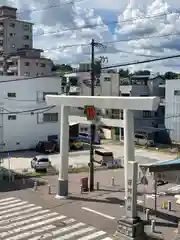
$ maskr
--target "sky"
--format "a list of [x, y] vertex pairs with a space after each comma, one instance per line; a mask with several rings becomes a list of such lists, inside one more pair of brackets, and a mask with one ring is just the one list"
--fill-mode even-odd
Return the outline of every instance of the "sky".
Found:
[[[176, 0], [126, 0], [122, 1], [118, 0], [41, 0], [0, 0], [0, 4], [5, 5], [14, 6], [18, 8], [18, 17], [23, 20], [27, 20], [34, 23], [34, 47], [44, 49], [44, 55], [52, 60], [56, 63], [76, 64], [83, 61], [88, 61], [90, 58], [90, 42], [93, 37], [97, 41], [105, 46], [96, 49], [96, 57], [101, 56], [108, 57], [108, 62], [104, 65], [120, 64], [154, 58], [180, 54], [180, 1]], [[180, 58], [145, 64], [132, 65], [128, 67], [131, 71], [146, 69], [150, 70], [155, 73], [160, 72], [171, 71], [180, 72], [179, 66]]]

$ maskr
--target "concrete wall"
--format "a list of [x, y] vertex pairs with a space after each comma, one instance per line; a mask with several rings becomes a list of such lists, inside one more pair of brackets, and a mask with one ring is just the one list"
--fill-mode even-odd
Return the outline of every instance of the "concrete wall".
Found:
[[[7, 79], [13, 79], [13, 77], [0, 77], [0, 94], [1, 98], [0, 103], [1, 112], [0, 117], [0, 124], [1, 128], [0, 135], [0, 143], [4, 143], [5, 145], [1, 147], [0, 151], [10, 151], [15, 150], [32, 148], [41, 140], [47, 140], [48, 135], [59, 135], [60, 131], [60, 122], [43, 122], [43, 112], [46, 113], [53, 112], [51, 113], [56, 113], [60, 110], [58, 108], [54, 108], [48, 111], [40, 110], [44, 107], [48, 107], [43, 99], [43, 92], [56, 92], [61, 93], [61, 83], [59, 78], [51, 77], [38, 78], [13, 82], [9, 82], [1, 83], [2, 80]], [[32, 114], [29, 112], [17, 113], [21, 111], [32, 110], [35, 109], [41, 109]], [[16, 97], [8, 97], [8, 93], [16, 93]], [[13, 115], [17, 116], [15, 120], [9, 120], [9, 116]]]

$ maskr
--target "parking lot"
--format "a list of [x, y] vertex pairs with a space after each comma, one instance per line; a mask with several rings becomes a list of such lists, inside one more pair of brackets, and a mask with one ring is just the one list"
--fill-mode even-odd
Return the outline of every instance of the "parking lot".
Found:
[[[13, 170], [21, 171], [25, 169], [29, 169], [31, 168], [30, 163], [31, 159], [35, 156], [40, 154], [34, 151], [19, 151], [21, 152], [16, 152], [10, 153], [10, 154], [9, 158], [7, 153], [4, 153], [1, 157], [3, 161], [2, 166], [8, 169], [9, 167]], [[141, 163], [149, 161], [154, 162], [154, 161], [167, 160], [175, 158], [176, 156], [172, 154], [168, 154], [166, 153], [149, 151], [145, 149], [136, 149], [136, 159]], [[86, 146], [84, 150], [78, 151], [71, 151], [69, 154], [69, 165], [71, 165], [74, 167], [82, 167], [87, 166], [87, 165], [89, 161], [89, 146]], [[105, 150], [114, 152], [113, 153], [115, 158], [119, 158], [122, 159], [124, 155], [123, 150], [124, 152], [123, 145], [119, 145], [111, 143], [105, 143], [100, 146], [95, 146], [95, 148], [99, 148]], [[48, 154], [48, 156], [53, 166], [57, 167], [58, 169], [59, 163], [59, 153], [55, 154]]]

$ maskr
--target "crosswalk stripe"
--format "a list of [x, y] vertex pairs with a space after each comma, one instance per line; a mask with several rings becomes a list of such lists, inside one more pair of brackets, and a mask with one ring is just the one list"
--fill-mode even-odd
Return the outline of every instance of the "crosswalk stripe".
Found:
[[6, 206], [0, 207], [0, 211], [6, 209], [14, 207], [23, 205], [29, 203], [25, 201], [23, 202], [24, 201], [17, 203], [8, 205]]
[[33, 229], [34, 227], [38, 227], [43, 225], [51, 223], [62, 219], [66, 217], [64, 216], [59, 216], [57, 217], [56, 217], [46, 220], [32, 224], [24, 226], [25, 227], [20, 227], [13, 230], [10, 230], [6, 232], [1, 232], [0, 234], [0, 238], [3, 238], [9, 235], [22, 232], [23, 231]]
[[66, 235], [64, 235], [60, 237], [53, 239], [54, 240], [65, 240], [69, 239], [73, 237], [77, 237], [78, 236], [94, 230], [96, 229], [93, 227], [87, 227], [89, 228], [82, 229], [78, 231], [70, 233]]
[[11, 237], [9, 237], [6, 239], [3, 240], [18, 240], [22, 239], [26, 237], [30, 237], [29, 236], [37, 234], [42, 233], [45, 231], [51, 230], [55, 228], [56, 228], [56, 226], [50, 225], [48, 226], [44, 226], [40, 228], [33, 230], [29, 232], [22, 233], [18, 235]]
[[13, 200], [7, 201], [0, 203], [0, 206], [4, 206], [9, 204], [13, 204], [18, 202], [22, 202], [21, 201], [20, 199], [17, 199]]
[[[82, 222], [77, 222], [77, 220], [73, 218], [69, 218], [56, 212], [53, 212], [49, 209], [44, 209], [40, 206], [36, 206], [35, 204], [30, 204], [26, 201], [20, 199], [14, 198], [8, 198], [0, 199], [0, 239], [7, 240], [24, 240], [22, 239], [35, 240], [51, 239], [58, 240], [68, 240], [74, 238], [81, 240], [113, 240], [108, 237], [106, 231], [97, 230], [94, 226], [89, 226]], [[58, 225], [55, 223], [58, 222]], [[86, 237], [83, 236], [86, 234]], [[60, 222], [60, 226], [58, 226]]]
[[0, 219], [6, 219], [11, 218], [18, 215], [28, 213], [33, 211], [42, 209], [42, 207], [38, 206], [37, 207], [33, 207], [29, 209], [21, 211], [15, 212], [5, 215], [0, 215]]
[[13, 212], [17, 210], [21, 210], [27, 208], [33, 207], [36, 205], [34, 204], [29, 204], [22, 206], [18, 207], [14, 207], [9, 209], [7, 209], [4, 211], [0, 211], [0, 216], [7, 213]]
[[39, 236], [29, 239], [30, 240], [36, 240], [45, 239], [53, 236], [54, 237], [59, 234], [61, 234], [69, 231], [72, 230], [79, 228], [83, 226], [85, 226], [85, 224], [81, 222], [76, 224], [75, 224], [71, 226], [66, 227], [53, 231], [51, 232], [53, 233], [48, 233], [41, 236]]
[[4, 229], [2, 228], [6, 229], [15, 227], [31, 223], [31, 222], [38, 221], [45, 219], [47, 219], [49, 217], [53, 217], [59, 215], [58, 213], [54, 212], [50, 213], [45, 215], [43, 215], [39, 217], [32, 218], [22, 221], [10, 224], [3, 227], [0, 226], [0, 229]]
[[[12, 222], [17, 221], [28, 218], [38, 215], [43, 214], [50, 212], [50, 210], [41, 210], [43, 211], [38, 211], [25, 215], [23, 215], [19, 217], [12, 218], [5, 220], [0, 221], [0, 225], [5, 224], [11, 223]], [[18, 222], [19, 225], [21, 225], [21, 223], [25, 224], [28, 222], [24, 221], [22, 222]], [[12, 225], [8, 225], [3, 228], [8, 228], [12, 227]], [[0, 226], [0, 230], [1, 229], [4, 227]], [[29, 220], [33, 221], [33, 217], [32, 219]], [[8, 227], [9, 226], [11, 227]]]
[[99, 231], [97, 232], [96, 232], [87, 236], [77, 239], [80, 240], [91, 240], [97, 237], [99, 237], [106, 234], [107, 233], [103, 231]]
[[15, 199], [14, 197], [12, 197], [8, 198], [0, 199], [0, 203], [3, 202], [4, 202]]

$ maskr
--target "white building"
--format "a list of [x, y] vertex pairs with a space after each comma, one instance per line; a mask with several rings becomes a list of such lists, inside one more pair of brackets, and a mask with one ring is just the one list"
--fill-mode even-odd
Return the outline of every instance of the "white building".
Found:
[[37, 49], [33, 49], [33, 24], [29, 22], [25, 21], [18, 20], [16, 14], [17, 9], [15, 8], [4, 6], [0, 6], [0, 74], [2, 75], [5, 70], [7, 71], [7, 75], [30, 76], [45, 75], [51, 72], [52, 66], [52, 61], [45, 58], [41, 58], [40, 53], [41, 55], [42, 50]]
[[0, 79], [0, 148], [0, 152], [7, 151], [27, 149], [34, 148], [37, 143], [41, 140], [47, 140], [52, 137], [57, 138], [60, 132], [60, 126], [58, 112], [57, 108], [48, 108], [43, 97], [47, 94], [61, 94], [61, 80], [57, 77], [48, 77], [30, 78], [18, 77], [18, 81], [16, 77], [1, 76]]

